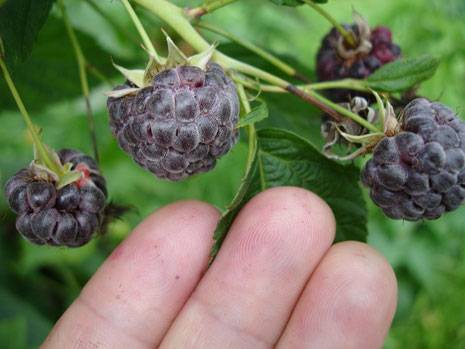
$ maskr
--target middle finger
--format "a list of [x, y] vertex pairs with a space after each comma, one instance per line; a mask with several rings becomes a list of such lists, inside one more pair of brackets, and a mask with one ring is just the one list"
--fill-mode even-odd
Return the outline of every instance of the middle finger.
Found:
[[307, 280], [318, 263], [333, 241], [335, 230], [334, 217], [329, 207], [317, 196], [305, 190], [296, 188], [275, 188], [258, 195], [247, 204], [234, 223], [217, 259], [202, 280], [168, 332], [162, 343], [160, 348], [267, 348], [272, 346], [278, 339]]

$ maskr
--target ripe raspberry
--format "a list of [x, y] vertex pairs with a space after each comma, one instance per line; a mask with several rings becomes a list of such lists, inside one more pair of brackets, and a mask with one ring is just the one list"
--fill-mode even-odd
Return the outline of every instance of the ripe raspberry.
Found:
[[465, 198], [465, 123], [459, 120], [455, 113], [447, 107], [439, 103], [433, 103], [421, 97], [410, 102], [404, 110], [402, 125], [402, 131], [393, 137], [387, 137], [377, 144], [374, 150], [372, 159], [368, 161], [362, 172], [362, 181], [370, 190], [370, 196], [377, 205], [381, 207], [387, 216], [396, 219], [403, 219], [415, 221], [421, 219], [438, 219], [445, 211], [453, 211], [461, 205]]
[[[338, 30], [334, 27], [324, 38], [317, 54], [317, 76], [319, 81], [323, 81], [338, 80], [348, 78], [363, 79], [367, 77], [383, 65], [399, 58], [401, 53], [400, 47], [392, 42], [392, 35], [389, 29], [385, 27], [378, 27], [372, 30], [368, 40], [371, 45], [371, 49], [357, 51], [346, 47]], [[327, 91], [328, 97], [337, 102], [348, 102], [351, 96], [360, 95], [367, 97], [359, 92], [347, 90], [335, 89]], [[359, 36], [359, 27], [354, 23], [352, 26], [344, 25], [345, 28], [352, 31], [357, 36]]]
[[[217, 159], [228, 152], [238, 139], [238, 132], [235, 128], [239, 115], [239, 101], [234, 84], [224, 73], [223, 69], [218, 64], [210, 63], [204, 71], [196, 66], [180, 66], [162, 71], [154, 77], [151, 85], [140, 89], [136, 95], [129, 95], [119, 98], [109, 98], [107, 104], [110, 116], [110, 126], [122, 149], [129, 153], [138, 164], [161, 178], [172, 180], [180, 180], [197, 173], [209, 171], [214, 167]], [[126, 84], [115, 89], [132, 87]]]
[[82, 176], [78, 181], [57, 189], [56, 183], [37, 177], [31, 167], [22, 169], [7, 181], [5, 188], [6, 197], [11, 208], [18, 216], [16, 222], [17, 229], [23, 237], [33, 243], [40, 245], [46, 244], [56, 246], [78, 247], [88, 242], [95, 231], [99, 229], [103, 216], [107, 192], [104, 178], [100, 175], [97, 165], [92, 158], [74, 150], [64, 149], [58, 152], [58, 156], [63, 164], [70, 162], [73, 166], [73, 170], [82, 171]]

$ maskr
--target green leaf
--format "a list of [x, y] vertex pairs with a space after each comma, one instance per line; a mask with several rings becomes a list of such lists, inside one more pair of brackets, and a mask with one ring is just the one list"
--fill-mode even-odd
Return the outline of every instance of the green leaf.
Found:
[[384, 66], [378, 70], [367, 79], [368, 87], [380, 91], [393, 92], [404, 91], [432, 77], [436, 71], [439, 65], [439, 59], [436, 58], [429, 55], [425, 55], [417, 58], [397, 60]]
[[3, 4], [0, 3], [0, 36], [4, 41], [6, 60], [8, 65], [13, 68], [20, 62], [25, 60], [29, 55], [36, 40], [39, 32], [46, 20], [53, 4], [54, 0], [8, 0]]
[[335, 214], [337, 225], [336, 241], [352, 240], [365, 241], [368, 233], [366, 227], [367, 213], [359, 182], [359, 170], [353, 165], [345, 166], [330, 160], [325, 157], [306, 140], [290, 132], [280, 129], [264, 129], [257, 132], [258, 142], [258, 150], [248, 173], [244, 179], [238, 193], [224, 214], [218, 225], [215, 235], [215, 244], [213, 248], [212, 256], [218, 251], [234, 219], [242, 207], [257, 193], [268, 188], [280, 186], [294, 186], [307, 189], [317, 194], [327, 202]]
[[[289, 6], [294, 7], [299, 6], [304, 4], [305, 3], [300, 0], [270, 0], [274, 3], [281, 6]], [[329, 1], [327, 0], [313, 0], [313, 2], [318, 3], [326, 3]]]
[[[0, 308], [0, 319], [11, 318], [20, 315], [26, 319], [27, 327], [27, 334], [26, 339], [29, 347], [39, 347], [50, 330], [53, 324], [48, 320], [32, 306], [23, 299], [22, 299], [3, 287], [0, 287], [0, 298], [2, 301], [2, 305]], [[0, 343], [2, 348], [4, 347], [4, 343]]]
[[17, 316], [17, 317], [0, 320], [0, 344], [2, 348], [15, 349], [22, 349], [27, 348], [27, 323], [25, 317], [21, 316]]
[[[34, 116], [37, 111], [42, 111], [49, 105], [55, 102], [64, 100], [65, 98], [82, 97], [82, 93], [76, 60], [72, 47], [61, 20], [51, 16], [40, 32], [37, 42], [29, 58], [25, 61], [17, 65], [16, 69], [12, 72], [12, 76], [19, 92], [29, 112]], [[76, 35], [88, 62], [106, 76], [116, 77], [114, 84], [124, 80], [111, 64], [110, 54], [100, 48], [94, 39], [76, 29]], [[0, 77], [0, 104], [3, 109], [16, 111], [17, 107], [3, 79]], [[92, 74], [88, 74], [90, 88], [102, 83], [99, 79], [95, 78]], [[113, 57], [123, 65], [135, 65], [135, 62], [130, 62], [121, 58]]]
[[237, 128], [239, 128], [254, 124], [267, 118], [268, 118], [269, 114], [268, 108], [266, 103], [264, 101], [260, 101], [259, 105], [253, 108], [251, 112], [244, 116], [239, 122], [237, 126]]

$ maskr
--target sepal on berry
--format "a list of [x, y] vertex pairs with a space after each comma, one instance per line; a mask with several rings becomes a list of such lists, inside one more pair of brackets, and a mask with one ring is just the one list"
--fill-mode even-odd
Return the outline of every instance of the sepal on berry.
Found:
[[192, 66], [197, 67], [205, 71], [208, 63], [215, 51], [216, 46], [212, 45], [206, 50], [190, 57], [187, 57], [176, 45], [164, 30], [163, 32], [166, 36], [168, 51], [168, 56], [165, 58], [162, 57], [158, 58], [148, 52], [147, 53], [149, 57], [145, 70], [139, 69], [130, 70], [114, 63], [113, 64], [116, 69], [120, 71], [135, 87], [124, 88], [106, 93], [107, 97], [120, 98], [129, 95], [135, 94], [142, 89], [150, 86], [154, 77], [160, 72], [174, 68], [178, 66]]

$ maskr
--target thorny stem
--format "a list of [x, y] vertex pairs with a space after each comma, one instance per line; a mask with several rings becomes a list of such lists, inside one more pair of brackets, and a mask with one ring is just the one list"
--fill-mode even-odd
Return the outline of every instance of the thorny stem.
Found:
[[[216, 62], [225, 67], [245, 74], [253, 76], [285, 90], [314, 105], [339, 122], [342, 115], [352, 119], [368, 129], [379, 132], [373, 125], [358, 115], [334, 103], [315, 92], [308, 93], [304, 90], [293, 85], [287, 81], [251, 65], [232, 58], [216, 50], [212, 57]], [[133, 0], [137, 3], [143, 6], [169, 24], [187, 42], [196, 50], [200, 52], [207, 50], [210, 46], [208, 42], [196, 31], [186, 17], [182, 9], [166, 0]]]
[[[19, 94], [12, 79], [4, 60], [3, 52], [1, 50], [0, 55], [0, 67], [3, 73], [6, 82], [17, 105], [33, 141], [36, 150], [40, 161], [47, 167], [51, 170], [55, 172], [58, 176], [62, 176], [64, 173], [61, 167], [57, 164], [50, 158], [49, 153], [38, 135], [29, 115]], [[0, 46], [1, 44], [1, 37], [0, 39]]]
[[309, 82], [309, 80], [302, 74], [288, 64], [283, 61], [277, 57], [268, 52], [249, 41], [231, 33], [223, 30], [211, 24], [201, 22], [196, 24], [195, 25], [199, 28], [204, 29], [222, 36], [244, 47], [270, 63], [285, 73], [289, 75], [305, 82]]
[[121, 0], [121, 1], [126, 9], [126, 10], [131, 18], [138, 32], [141, 37], [144, 44], [146, 48], [154, 58], [157, 62], [160, 62], [160, 58], [153, 44], [138, 17], [134, 10], [131, 6], [128, 0]]
[[74, 31], [72, 27], [64, 5], [63, 0], [59, 0], [59, 5], [68, 36], [70, 40], [74, 50], [78, 66], [80, 79], [81, 83], [81, 87], [85, 101], [86, 111], [88, 121], [88, 125], [93, 149], [94, 156], [97, 163], [99, 163], [99, 156], [95, 125], [94, 119], [91, 106], [90, 99], [90, 94], [88, 81], [86, 72], [87, 62]]
[[189, 9], [186, 10], [186, 15], [192, 19], [197, 19], [208, 13], [210, 13], [220, 8], [230, 4], [237, 1], [238, 0], [215, 0], [195, 8]]
[[358, 45], [357, 44], [353, 35], [348, 31], [336, 20], [325, 10], [320, 6], [311, 0], [303, 0], [303, 1], [330, 22], [338, 31], [343, 37], [346, 43], [348, 43], [351, 47], [355, 47]]

